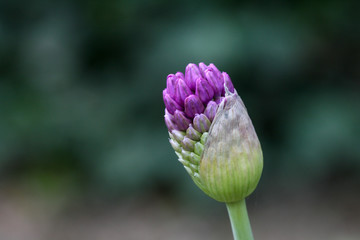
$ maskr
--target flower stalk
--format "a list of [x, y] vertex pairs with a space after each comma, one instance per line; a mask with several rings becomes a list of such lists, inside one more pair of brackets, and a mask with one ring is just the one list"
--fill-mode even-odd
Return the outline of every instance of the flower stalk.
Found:
[[245, 199], [242, 200], [234, 203], [226, 203], [227, 208], [231, 224], [234, 240], [254, 240], [249, 219], [246, 206]]

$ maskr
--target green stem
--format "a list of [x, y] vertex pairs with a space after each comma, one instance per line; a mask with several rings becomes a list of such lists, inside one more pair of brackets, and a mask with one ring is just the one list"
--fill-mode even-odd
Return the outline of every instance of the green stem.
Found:
[[248, 216], [247, 211], [245, 200], [245, 199], [241, 200], [241, 201], [233, 203], [226, 203], [228, 211], [234, 237], [234, 240], [254, 240]]

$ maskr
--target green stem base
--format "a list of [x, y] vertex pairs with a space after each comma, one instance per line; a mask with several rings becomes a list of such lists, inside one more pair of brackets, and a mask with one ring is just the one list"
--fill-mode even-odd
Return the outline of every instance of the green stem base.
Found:
[[248, 216], [247, 211], [245, 200], [245, 199], [241, 200], [241, 201], [233, 203], [226, 203], [227, 209], [229, 214], [230, 222], [231, 220], [232, 231], [234, 236], [234, 240], [254, 240]]

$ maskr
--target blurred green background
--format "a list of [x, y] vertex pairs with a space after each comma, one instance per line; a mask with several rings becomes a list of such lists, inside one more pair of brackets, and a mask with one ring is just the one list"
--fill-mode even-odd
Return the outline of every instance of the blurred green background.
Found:
[[263, 175], [257, 190], [248, 200], [249, 212], [256, 239], [332, 239], [347, 240], [360, 238], [360, 63], [360, 29], [359, 5], [354, 1], [217, 1], [110, 0], [70, 1], [13, 0], [0, 2], [0, 239], [8, 240], [83, 239], [90, 240], [135, 239], [232, 239], [231, 232], [224, 205], [211, 200], [195, 187], [177, 159], [168, 142], [167, 130], [163, 121], [164, 109], [162, 96], [167, 74], [183, 71], [189, 62], [213, 63], [221, 70], [229, 73], [238, 92], [245, 102], [263, 147], [265, 165]]

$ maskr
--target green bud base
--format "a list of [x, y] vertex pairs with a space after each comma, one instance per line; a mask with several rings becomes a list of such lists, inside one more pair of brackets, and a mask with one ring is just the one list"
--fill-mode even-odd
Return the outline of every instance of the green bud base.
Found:
[[231, 224], [234, 240], [254, 240], [249, 220], [246, 206], [245, 199], [242, 200], [234, 203], [226, 203], [227, 208]]

